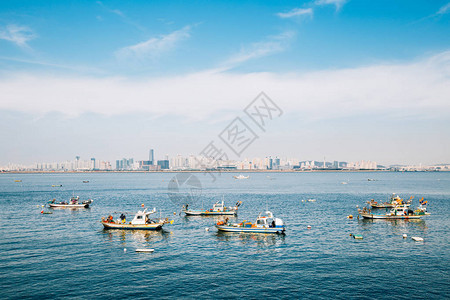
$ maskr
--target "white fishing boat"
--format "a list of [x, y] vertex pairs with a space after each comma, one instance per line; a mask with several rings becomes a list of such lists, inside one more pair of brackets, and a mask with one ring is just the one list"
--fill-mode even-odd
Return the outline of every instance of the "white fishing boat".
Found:
[[110, 215], [106, 218], [102, 217], [101, 222], [105, 229], [114, 229], [137, 230], [158, 230], [162, 228], [164, 224], [171, 223], [171, 224], [174, 222], [167, 219], [158, 218], [152, 219], [148, 216], [157, 212], [155, 208], [149, 212], [145, 209], [136, 213], [132, 221], [127, 223], [126, 220], [126, 216], [122, 213], [118, 220], [117, 218], [115, 221], [112, 215]]
[[398, 205], [393, 208], [388, 212], [384, 214], [375, 214], [369, 209], [364, 208], [362, 209], [358, 209], [359, 214], [366, 219], [419, 219], [426, 215], [431, 215], [427, 211], [426, 207], [427, 201], [423, 201], [423, 197], [420, 202], [420, 206], [413, 210], [409, 208], [409, 204]]
[[79, 196], [75, 197], [72, 197], [69, 202], [62, 201], [60, 202], [56, 202], [56, 199], [50, 200], [48, 202], [49, 207], [54, 208], [89, 208], [89, 207], [93, 202], [94, 201], [90, 199], [83, 201], [80, 202], [79, 197]]
[[237, 215], [238, 209], [242, 203], [242, 201], [238, 201], [233, 207], [227, 207], [224, 205], [224, 201], [222, 200], [223, 201], [218, 201], [214, 204], [212, 209], [200, 210], [194, 210], [188, 209], [188, 205], [184, 205], [182, 212], [183, 212], [188, 216], [207, 216], [228, 215], [233, 215], [231, 216]]
[[233, 176], [234, 179], [248, 179], [249, 177], [250, 176], [245, 176], [241, 174], [237, 175], [239, 176]]
[[273, 216], [272, 212], [266, 210], [265, 214], [260, 213], [257, 218], [255, 223], [249, 222], [245, 220], [240, 223], [229, 223], [227, 219], [224, 221], [220, 221], [215, 224], [216, 228], [220, 231], [226, 232], [249, 233], [284, 233], [286, 229], [284, 222], [280, 219]]

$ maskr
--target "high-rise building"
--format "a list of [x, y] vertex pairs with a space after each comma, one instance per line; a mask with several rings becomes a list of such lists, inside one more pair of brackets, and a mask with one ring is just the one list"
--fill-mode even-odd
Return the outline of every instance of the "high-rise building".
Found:
[[154, 149], [150, 149], [149, 154], [149, 160], [151, 165], [154, 165]]
[[168, 169], [169, 169], [169, 160], [158, 160], [157, 162], [157, 166], [159, 166], [161, 170]]

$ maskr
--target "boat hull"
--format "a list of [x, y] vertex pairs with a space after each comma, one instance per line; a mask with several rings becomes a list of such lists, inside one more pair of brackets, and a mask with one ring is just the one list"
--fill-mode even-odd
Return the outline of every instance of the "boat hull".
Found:
[[112, 229], [133, 230], [158, 230], [162, 229], [163, 223], [143, 224], [143, 225], [123, 224], [104, 222], [103, 221], [101, 222], [105, 229]]
[[370, 214], [366, 214], [362, 213], [361, 216], [366, 219], [406, 219], [404, 220], [413, 219], [419, 219], [423, 216], [421, 215], [386, 215]]
[[51, 203], [48, 205], [52, 208], [89, 208], [90, 204], [89, 203], [83, 204], [59, 204]]
[[271, 228], [273, 227], [268, 228], [264, 227], [265, 228], [255, 227], [240, 227], [221, 225], [216, 225], [216, 228], [220, 231], [226, 232], [247, 233], [253, 233], [274, 234], [280, 234], [285, 232], [285, 227], [279, 227]]
[[234, 216], [232, 215], [237, 215], [237, 211], [220, 211], [222, 212], [216, 211], [195, 211], [189, 210], [191, 211], [184, 211], [184, 213], [188, 216], [212, 216], [225, 215], [229, 215]]

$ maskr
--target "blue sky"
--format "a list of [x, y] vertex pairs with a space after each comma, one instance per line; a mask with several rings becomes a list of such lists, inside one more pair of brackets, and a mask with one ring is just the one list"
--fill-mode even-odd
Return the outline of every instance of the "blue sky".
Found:
[[[313, 1], [85, 1], [1, 1], [0, 6], [0, 105], [1, 138], [7, 141], [0, 148], [0, 164], [70, 159], [76, 155], [113, 160], [124, 156], [144, 159], [149, 147], [155, 147], [160, 155], [200, 153], [199, 139], [207, 145], [262, 89], [283, 107], [285, 114], [245, 155], [249, 157], [275, 155], [312, 159], [349, 160], [369, 159], [384, 163], [428, 163], [449, 162], [449, 144], [450, 28], [450, 1], [395, 1], [317, 0]], [[384, 151], [383, 146], [393, 142], [407, 146], [409, 150]], [[424, 141], [435, 146], [424, 149]]]

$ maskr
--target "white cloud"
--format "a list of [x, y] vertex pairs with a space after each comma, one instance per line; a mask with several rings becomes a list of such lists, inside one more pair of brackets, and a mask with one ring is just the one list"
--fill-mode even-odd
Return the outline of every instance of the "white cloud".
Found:
[[166, 52], [171, 50], [176, 47], [178, 43], [190, 37], [191, 26], [186, 26], [181, 29], [170, 33], [169, 34], [151, 38], [143, 42], [133, 45], [125, 47], [119, 50], [114, 54], [120, 59], [126, 59], [133, 58], [142, 59], [151, 58], [153, 59], [158, 57]]
[[339, 11], [348, 0], [316, 0], [315, 3], [317, 5], [333, 5], [336, 7], [336, 11]]
[[440, 8], [436, 14], [437, 15], [442, 15], [447, 13], [450, 12], [450, 2]]
[[0, 39], [6, 40], [11, 42], [23, 49], [30, 49], [30, 48], [27, 42], [35, 38], [36, 36], [31, 29], [25, 26], [19, 26], [12, 24], [10, 24], [3, 28], [0, 28]]
[[275, 36], [269, 36], [266, 40], [254, 43], [249, 46], [243, 48], [236, 54], [232, 56], [227, 60], [224, 63], [225, 68], [230, 68], [237, 65], [249, 60], [263, 57], [267, 56], [284, 51], [288, 47], [290, 42], [295, 35], [292, 31], [287, 31]]
[[290, 11], [285, 13], [277, 13], [277, 17], [278, 16], [281, 18], [289, 18], [303, 16], [313, 16], [313, 9], [311, 8], [301, 9], [303, 8], [295, 8]]
[[146, 113], [150, 116], [172, 115], [195, 119], [207, 119], [214, 115], [232, 111], [239, 112], [261, 91], [265, 91], [283, 110], [287, 115], [294, 115], [306, 119], [369, 115], [387, 115], [400, 119], [406, 116], [438, 118], [450, 116], [450, 55], [450, 51], [431, 57], [406, 64], [388, 64], [337, 70], [326, 70], [307, 73], [290, 73], [286, 74], [264, 73], [237, 74], [208, 71], [170, 77], [139, 79], [117, 78], [61, 77], [39, 74], [9, 74], [0, 76], [0, 93], [2, 97], [0, 109], [42, 114], [54, 111], [73, 116], [89, 112], [107, 115], [120, 115], [126, 113]]

